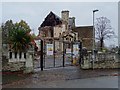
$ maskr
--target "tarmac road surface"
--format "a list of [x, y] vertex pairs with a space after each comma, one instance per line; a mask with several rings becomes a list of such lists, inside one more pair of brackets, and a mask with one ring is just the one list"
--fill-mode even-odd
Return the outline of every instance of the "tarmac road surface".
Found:
[[66, 80], [50, 81], [42, 81], [44, 82], [36, 81], [32, 81], [28, 83], [22, 82], [10, 84], [6, 86], [3, 87], [10, 88], [118, 88], [118, 76], [105, 76], [103, 77], [98, 77], [83, 79]]

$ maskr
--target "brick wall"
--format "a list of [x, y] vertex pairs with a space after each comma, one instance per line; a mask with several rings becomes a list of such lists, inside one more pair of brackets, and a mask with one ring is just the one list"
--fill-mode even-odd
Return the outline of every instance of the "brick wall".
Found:
[[92, 49], [93, 41], [92, 37], [93, 39], [93, 27], [91, 26], [83, 26], [81, 27], [77, 27], [73, 29], [75, 30], [73, 31], [78, 32], [78, 39], [81, 40], [82, 40], [83, 47], [85, 47], [89, 50]]

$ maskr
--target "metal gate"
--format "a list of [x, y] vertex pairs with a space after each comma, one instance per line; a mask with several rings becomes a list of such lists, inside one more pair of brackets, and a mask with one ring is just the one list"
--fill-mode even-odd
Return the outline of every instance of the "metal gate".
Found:
[[[59, 41], [51, 39], [49, 40], [44, 40], [41, 42], [40, 43], [40, 48], [41, 48], [39, 52], [38, 51], [39, 56], [37, 60], [33, 63], [37, 65], [33, 65], [37, 68], [43, 68], [41, 69], [42, 71], [44, 67], [46, 69], [49, 68], [54, 68], [63, 67], [67, 66], [74, 65], [74, 61], [76, 64], [80, 64], [81, 59], [80, 55], [81, 55], [80, 51], [82, 47], [82, 46], [81, 42], [76, 41], [72, 42]], [[74, 47], [73, 47], [76, 43], [78, 46], [78, 53], [76, 57], [74, 54]], [[48, 52], [48, 48], [50, 51], [52, 52]]]
[[64, 55], [64, 59], [63, 57], [64, 61], [64, 65], [66, 66], [68, 66], [72, 65], [73, 59], [73, 43], [68, 42], [64, 42], [63, 45]]
[[82, 53], [82, 43], [79, 41], [73, 41], [75, 42], [72, 41], [70, 42], [63, 42], [63, 48], [64, 54], [63, 55], [64, 65], [67, 66], [76, 65], [80, 65], [81, 61], [82, 57], [81, 59]]
[[[60, 51], [58, 47], [57, 49], [57, 43], [62, 43], [56, 40], [50, 40], [52, 39], [49, 40], [45, 40], [43, 45], [44, 47], [44, 51], [43, 49], [44, 53], [44, 58], [43, 59], [44, 63], [42, 64], [44, 64], [44, 68], [49, 68], [62, 67], [63, 65], [63, 53], [61, 50]], [[50, 49], [51, 49], [51, 51], [47, 51]], [[48, 46], [52, 45], [51, 46], [51, 47]]]

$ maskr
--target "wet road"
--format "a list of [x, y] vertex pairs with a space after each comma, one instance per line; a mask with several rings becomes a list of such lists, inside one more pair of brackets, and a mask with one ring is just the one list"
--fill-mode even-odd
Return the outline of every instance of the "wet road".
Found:
[[[25, 82], [20, 82], [16, 84], [18, 85], [14, 84], [15, 85], [11, 87], [14, 88], [118, 88], [118, 77], [116, 76], [109, 76], [107, 77], [98, 77], [94, 78], [80, 79], [70, 80], [66, 80], [50, 81], [45, 81], [41, 82], [39, 81], [33, 80], [30, 82], [26, 84]], [[8, 87], [10, 87], [9, 85]]]
[[31, 87], [38, 88], [42, 88], [40, 87], [45, 88], [118, 88], [118, 77], [98, 77], [96, 78], [91, 78], [83, 79], [69, 80], [54, 81], [49, 82], [45, 83], [47, 82], [43, 83], [39, 83], [35, 85], [30, 85], [27, 87], [33, 88]]
[[103, 70], [81, 70], [79, 66], [70, 66], [68, 67], [55, 68], [49, 69], [44, 69], [44, 71], [40, 71], [39, 69], [36, 69], [33, 74], [31, 74], [27, 77], [23, 79], [18, 80], [14, 82], [8, 84], [4, 84], [3, 87], [4, 88], [30, 88], [28, 87], [33, 88], [50, 88], [50, 87], [54, 88], [58, 87], [56, 88], [69, 88], [74, 87], [72, 88], [76, 87], [81, 88], [85, 88], [83, 87], [88, 88], [86, 87], [91, 88], [89, 87], [94, 88], [95, 86], [98, 87], [103, 88], [107, 87], [111, 88], [112, 87], [118, 87], [118, 81], [117, 77], [111, 76], [112, 74], [117, 73], [118, 70], [105, 69]]

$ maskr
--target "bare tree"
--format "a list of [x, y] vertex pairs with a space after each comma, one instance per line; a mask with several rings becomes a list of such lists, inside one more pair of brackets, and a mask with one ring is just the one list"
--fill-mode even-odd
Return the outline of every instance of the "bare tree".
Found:
[[114, 36], [115, 33], [114, 32], [112, 29], [110, 22], [110, 20], [105, 17], [100, 17], [95, 20], [97, 20], [95, 24], [96, 37], [97, 41], [98, 39], [100, 43], [99, 47], [100, 45], [100, 49], [101, 51], [104, 46], [104, 41], [105, 39], [109, 39], [113, 36]]

